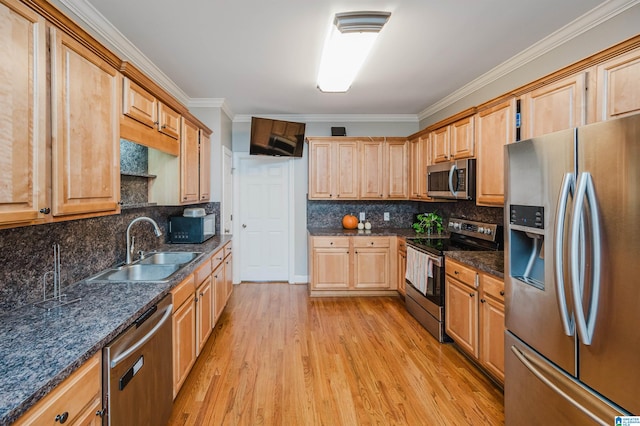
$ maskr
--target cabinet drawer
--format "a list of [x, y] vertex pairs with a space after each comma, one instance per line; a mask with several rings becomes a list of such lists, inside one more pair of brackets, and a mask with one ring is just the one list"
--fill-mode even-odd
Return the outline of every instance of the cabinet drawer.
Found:
[[481, 274], [482, 288], [485, 294], [489, 295], [500, 301], [504, 302], [504, 282], [500, 278], [489, 275]]
[[57, 416], [62, 416], [66, 413], [68, 424], [73, 424], [87, 408], [97, 403], [99, 406], [101, 399], [101, 353], [99, 352], [90, 359], [75, 372], [35, 405], [22, 417], [14, 425], [58, 425], [62, 422], [56, 421]]
[[446, 274], [472, 287], [476, 288], [476, 272], [472, 269], [462, 264], [451, 259], [447, 258], [445, 262], [446, 266], [445, 267]]
[[191, 274], [177, 286], [171, 290], [173, 307], [173, 312], [175, 312], [183, 303], [194, 295], [195, 289], [195, 281], [194, 276], [195, 275]]
[[390, 247], [389, 237], [354, 237], [353, 241], [354, 241], [354, 248], [375, 247], [379, 247], [386, 248]]
[[333, 247], [348, 248], [349, 246], [349, 237], [313, 237], [313, 247], [318, 248], [335, 248]]
[[214, 253], [212, 257], [211, 258], [211, 270], [214, 271], [222, 262], [225, 256], [225, 250], [221, 248], [221, 249]]
[[209, 261], [207, 261], [202, 265], [194, 272], [195, 284], [197, 286], [201, 284], [206, 278], [210, 276], [212, 269], [212, 264], [209, 258]]
[[230, 255], [232, 251], [232, 243], [230, 242], [224, 246], [224, 255], [225, 259], [228, 255]]

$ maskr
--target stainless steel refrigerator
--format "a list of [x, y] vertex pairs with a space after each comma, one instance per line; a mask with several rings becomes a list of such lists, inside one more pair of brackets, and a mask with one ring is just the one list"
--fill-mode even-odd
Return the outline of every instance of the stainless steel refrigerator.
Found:
[[597, 123], [505, 146], [505, 279], [506, 301], [505, 368], [505, 420], [507, 425], [564, 425], [615, 424], [615, 416], [640, 414], [640, 114], [606, 122]]

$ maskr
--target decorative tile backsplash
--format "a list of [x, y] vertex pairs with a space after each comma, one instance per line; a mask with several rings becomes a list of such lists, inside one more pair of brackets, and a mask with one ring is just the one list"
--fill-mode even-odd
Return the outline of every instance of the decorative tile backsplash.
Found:
[[[491, 223], [503, 224], [503, 209], [499, 208], [476, 206], [474, 201], [463, 201], [435, 203], [431, 203], [412, 201], [324, 201], [308, 200], [307, 205], [307, 226], [315, 228], [330, 228], [341, 227], [342, 217], [346, 214], [353, 214], [358, 218], [360, 212], [364, 212], [367, 220], [371, 223], [373, 228], [410, 228], [415, 220], [415, 215], [420, 213], [435, 212], [443, 216], [445, 222], [452, 217]], [[390, 221], [384, 221], [384, 212], [389, 212]]]
[[[68, 285], [93, 275], [102, 270], [124, 261], [126, 257], [126, 228], [135, 217], [147, 216], [157, 221], [163, 232], [163, 236], [157, 238], [152, 231], [152, 226], [145, 222], [138, 222], [131, 228], [136, 237], [136, 248], [147, 251], [152, 250], [160, 243], [166, 241], [169, 216], [182, 214], [184, 207], [152, 207], [124, 209], [121, 214], [55, 223], [0, 230], [0, 312], [12, 310], [25, 304], [42, 300], [42, 286], [44, 273], [53, 269], [53, 244], [59, 244], [61, 251], [61, 273], [63, 285]], [[204, 207], [207, 213], [215, 213], [219, 219], [220, 202], [196, 205], [191, 207]], [[216, 232], [219, 232], [219, 224], [216, 224]]]

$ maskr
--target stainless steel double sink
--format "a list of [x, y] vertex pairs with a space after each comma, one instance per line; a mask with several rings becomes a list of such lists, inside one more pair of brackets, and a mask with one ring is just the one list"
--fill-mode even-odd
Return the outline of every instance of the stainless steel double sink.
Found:
[[106, 270], [92, 277], [87, 281], [121, 281], [125, 282], [129, 281], [136, 282], [140, 281], [151, 282], [165, 282], [169, 280], [172, 275], [196, 259], [202, 252], [155, 252], [149, 254], [145, 257], [133, 263], [115, 267]]

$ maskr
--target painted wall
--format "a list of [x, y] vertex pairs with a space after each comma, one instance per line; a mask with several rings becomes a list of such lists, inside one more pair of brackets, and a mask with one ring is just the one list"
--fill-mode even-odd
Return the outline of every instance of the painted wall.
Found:
[[[294, 265], [294, 282], [306, 282], [308, 273], [307, 236], [307, 203], [308, 181], [308, 145], [305, 144], [302, 158], [292, 159], [293, 166], [294, 194], [292, 202], [294, 203], [294, 216], [291, 220], [294, 224], [294, 245], [293, 249], [295, 254]], [[331, 127], [346, 127], [347, 136], [406, 136], [416, 132], [418, 128], [418, 121], [356, 122], [322, 122], [315, 121], [306, 123], [306, 136], [331, 136]], [[249, 152], [250, 124], [250, 118], [233, 121], [233, 152], [245, 152]], [[293, 116], [282, 117], [272, 116], [275, 118], [293, 121], [305, 121], [303, 117], [297, 119]]]
[[420, 120], [420, 129], [453, 115], [468, 108], [481, 104], [554, 72], [637, 35], [640, 27], [640, 4], [637, 4], [618, 15], [592, 28], [571, 40], [559, 46], [527, 64], [505, 75], [445, 108], [431, 115]]

